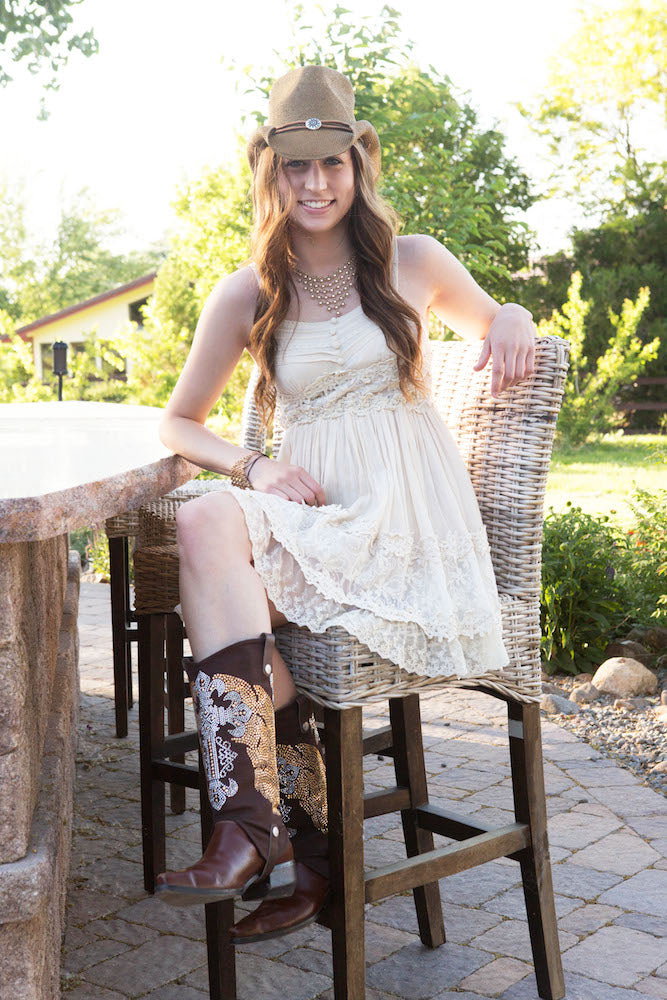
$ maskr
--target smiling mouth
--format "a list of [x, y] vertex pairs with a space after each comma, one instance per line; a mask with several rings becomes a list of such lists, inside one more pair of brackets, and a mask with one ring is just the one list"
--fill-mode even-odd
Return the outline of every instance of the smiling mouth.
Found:
[[335, 199], [325, 202], [314, 203], [310, 204], [308, 201], [300, 201], [299, 204], [308, 209], [312, 211], [322, 211], [327, 208], [334, 203]]

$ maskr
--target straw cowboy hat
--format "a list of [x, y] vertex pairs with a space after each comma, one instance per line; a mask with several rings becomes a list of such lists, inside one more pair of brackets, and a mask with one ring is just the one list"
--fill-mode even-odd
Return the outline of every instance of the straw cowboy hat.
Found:
[[380, 173], [381, 149], [377, 133], [371, 122], [354, 118], [354, 92], [348, 77], [326, 66], [314, 64], [298, 67], [288, 72], [274, 82], [269, 97], [268, 122], [256, 130], [247, 144], [247, 154], [252, 170], [260, 147], [265, 143], [282, 156], [297, 159], [320, 159], [345, 152], [358, 138], [363, 142], [372, 159], [376, 178]]

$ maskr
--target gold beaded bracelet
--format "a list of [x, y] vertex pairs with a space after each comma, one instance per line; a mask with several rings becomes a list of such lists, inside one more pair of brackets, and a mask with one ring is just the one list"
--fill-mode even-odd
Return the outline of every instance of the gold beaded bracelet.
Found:
[[[260, 457], [268, 457], [266, 454], [260, 451], [253, 450], [249, 455], [242, 456], [232, 467], [231, 472], [231, 483], [242, 489], [254, 489], [248, 478], [248, 474], [254, 463]], [[249, 462], [248, 469], [245, 468]]]

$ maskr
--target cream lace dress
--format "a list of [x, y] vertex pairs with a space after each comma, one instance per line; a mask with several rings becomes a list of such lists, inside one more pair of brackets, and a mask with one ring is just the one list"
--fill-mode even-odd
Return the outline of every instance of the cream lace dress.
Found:
[[[323, 486], [327, 503], [320, 508], [222, 482], [238, 501], [245, 514], [256, 569], [274, 606], [290, 621], [318, 633], [337, 625], [357, 637], [365, 646], [413, 674], [467, 677], [506, 666], [510, 662], [503, 642], [499, 599], [486, 533], [470, 478], [452, 434], [429, 397], [410, 404], [400, 392], [396, 359], [378, 325], [358, 306], [335, 321], [286, 321], [279, 330], [276, 369], [276, 418], [285, 431], [276, 460], [301, 466]], [[431, 351], [428, 333], [422, 330], [425, 382], [431, 390]], [[394, 238], [393, 285], [398, 279], [398, 242]]]

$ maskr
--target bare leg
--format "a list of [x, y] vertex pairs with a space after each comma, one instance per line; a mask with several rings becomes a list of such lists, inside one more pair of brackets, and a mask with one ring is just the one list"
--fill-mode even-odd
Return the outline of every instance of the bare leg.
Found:
[[[259, 635], [287, 622], [268, 599], [263, 583], [253, 564], [251, 544], [243, 511], [234, 497], [226, 492], [208, 494], [185, 503], [177, 510], [176, 517], [179, 554], [179, 579], [180, 601], [188, 638], [195, 662], [232, 643]], [[276, 710], [293, 700], [297, 693], [292, 677], [281, 655], [276, 648], [273, 666], [275, 705]]]

